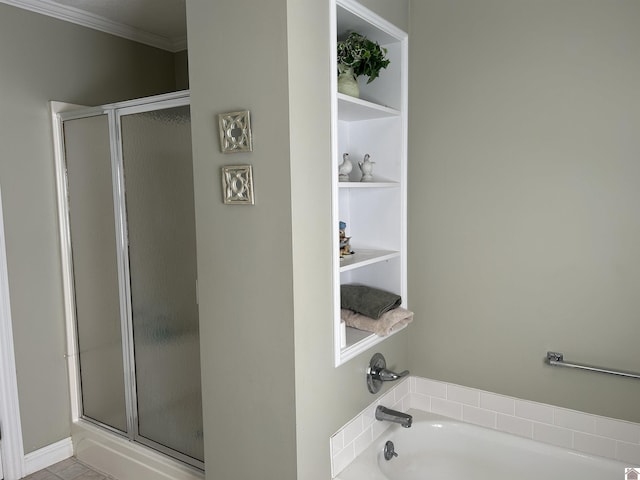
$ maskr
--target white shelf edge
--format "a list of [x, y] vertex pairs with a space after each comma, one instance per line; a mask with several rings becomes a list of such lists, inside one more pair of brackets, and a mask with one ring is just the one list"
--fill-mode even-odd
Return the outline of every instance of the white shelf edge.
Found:
[[385, 181], [376, 181], [372, 182], [338, 182], [338, 188], [385, 188], [400, 187], [400, 182]]
[[408, 325], [404, 325], [385, 336], [379, 336], [373, 333], [361, 340], [340, 350], [340, 363], [342, 364], [360, 354], [373, 346], [378, 344], [396, 334], [404, 330]]
[[369, 119], [379, 117], [397, 117], [401, 116], [401, 111], [397, 109], [383, 105], [359, 98], [354, 97], [337, 92], [338, 108], [339, 115], [341, 110], [340, 105], [342, 103], [342, 110], [347, 109], [359, 109], [363, 111], [369, 112], [369, 116], [363, 116], [363, 119]]
[[388, 113], [390, 115], [399, 115], [401, 114], [400, 110], [384, 105], [380, 104], [360, 98], [358, 98], [338, 92], [337, 93], [337, 99], [346, 103], [358, 105], [363, 107]]
[[[354, 248], [355, 253], [353, 257], [349, 256], [345, 257], [343, 261], [349, 264], [340, 266], [339, 271], [341, 273], [392, 259], [400, 257], [400, 251], [361, 249]], [[357, 256], [359, 251], [362, 252], [359, 254], [368, 257], [363, 260], [358, 260]], [[347, 261], [351, 260], [351, 262]]]

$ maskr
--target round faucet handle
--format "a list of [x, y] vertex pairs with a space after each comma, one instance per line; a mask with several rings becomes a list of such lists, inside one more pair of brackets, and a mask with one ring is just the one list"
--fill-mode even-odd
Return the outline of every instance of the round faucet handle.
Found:
[[383, 382], [388, 381], [393, 381], [406, 376], [410, 373], [407, 369], [399, 374], [386, 369], [386, 361], [383, 355], [379, 353], [375, 353], [371, 359], [366, 373], [367, 385], [369, 392], [375, 394], [380, 390]]
[[392, 441], [387, 441], [385, 444], [384, 450], [383, 452], [385, 460], [389, 461], [390, 460], [395, 457], [398, 457], [398, 455], [395, 451], [395, 449], [394, 445]]

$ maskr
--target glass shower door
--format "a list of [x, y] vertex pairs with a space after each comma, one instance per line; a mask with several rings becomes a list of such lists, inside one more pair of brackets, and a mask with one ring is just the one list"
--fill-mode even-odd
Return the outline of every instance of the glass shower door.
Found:
[[122, 315], [119, 288], [116, 224], [115, 220], [111, 152], [108, 114], [104, 113], [97, 115], [64, 121], [65, 153], [69, 210], [69, 226], [72, 248], [76, 326], [79, 355], [78, 361], [80, 373], [82, 413], [84, 417], [121, 432], [127, 432], [126, 391], [123, 365]]
[[162, 450], [166, 448], [185, 456], [184, 460], [203, 462], [203, 441], [198, 320], [195, 222], [189, 105], [134, 113], [127, 110], [120, 111], [121, 141], [129, 248], [130, 305], [135, 373], [135, 389], [137, 416], [134, 421], [138, 441]]
[[66, 112], [60, 116], [63, 130], [64, 158], [58, 173], [66, 177], [64, 197], [68, 202], [60, 211], [66, 218], [60, 227], [69, 235], [63, 250], [71, 278], [65, 280], [66, 299], [72, 302], [78, 353], [76, 366], [79, 383], [79, 416], [85, 419], [200, 469], [204, 466], [197, 286], [195, 223], [189, 98], [183, 95], [168, 95], [163, 98], [144, 99]]

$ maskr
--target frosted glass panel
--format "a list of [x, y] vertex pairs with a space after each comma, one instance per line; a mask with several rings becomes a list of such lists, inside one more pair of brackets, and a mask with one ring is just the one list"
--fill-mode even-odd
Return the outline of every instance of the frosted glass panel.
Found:
[[64, 121], [64, 128], [69, 200], [69, 215], [73, 260], [80, 372], [82, 389], [82, 405], [83, 415], [122, 431], [126, 431], [126, 417], [120, 309], [116, 249], [116, 239], [112, 187], [112, 180], [108, 124], [106, 114], [93, 117]]
[[196, 255], [195, 224], [189, 106], [122, 116], [122, 142], [128, 227], [131, 294], [138, 409], [138, 432], [140, 436], [203, 462], [203, 442], [198, 317], [196, 294]]

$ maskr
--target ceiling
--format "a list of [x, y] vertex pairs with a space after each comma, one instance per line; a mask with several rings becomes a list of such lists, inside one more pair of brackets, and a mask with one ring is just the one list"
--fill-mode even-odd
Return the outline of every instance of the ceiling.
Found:
[[187, 46], [186, 11], [186, 0], [0, 0], [1, 3], [5, 3], [105, 32], [173, 52], [184, 50]]

